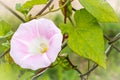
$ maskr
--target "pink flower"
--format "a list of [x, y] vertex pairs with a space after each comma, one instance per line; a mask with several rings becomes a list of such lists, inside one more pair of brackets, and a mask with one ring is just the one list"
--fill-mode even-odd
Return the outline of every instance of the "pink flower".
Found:
[[47, 19], [43, 18], [36, 20], [35, 19], [30, 21], [31, 22], [24, 23], [20, 25], [18, 29], [13, 36], [11, 40], [11, 47], [10, 54], [16, 64], [17, 64], [23, 68], [32, 69], [32, 70], [36, 70], [40, 68], [48, 67], [51, 63], [55, 61], [57, 56], [61, 49], [62, 41], [62, 37], [63, 39], [61, 32], [55, 25], [53, 22]]

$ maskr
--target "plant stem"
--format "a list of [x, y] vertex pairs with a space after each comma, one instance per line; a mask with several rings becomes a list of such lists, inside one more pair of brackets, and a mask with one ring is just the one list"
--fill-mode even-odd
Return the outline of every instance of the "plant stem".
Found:
[[73, 26], [75, 27], [75, 26], [71, 18], [72, 17], [68, 17], [68, 18]]
[[111, 41], [109, 37], [106, 35], [103, 36], [109, 41], [108, 43], [113, 45], [111, 46], [118, 51], [119, 53], [120, 51], [119, 47], [118, 49], [113, 43], [115, 42], [109, 43], [110, 41]]
[[77, 70], [77, 66], [75, 66], [70, 60], [68, 55], [66, 58], [69, 63], [73, 68], [74, 69], [80, 74], [82, 74], [82, 73], [78, 68]]
[[34, 76], [33, 76], [31, 80], [36, 80], [36, 78], [37, 78], [41, 75], [42, 75], [43, 72], [49, 68], [47, 67], [48, 68], [44, 68], [40, 69], [38, 73]]
[[120, 33], [119, 33], [111, 40], [110, 40], [109, 44], [111, 44], [115, 42], [120, 39]]
[[53, 1], [54, 0], [50, 0], [46, 5], [36, 16], [40, 15], [50, 6]]
[[64, 7], [68, 2], [68, 0], [67, 1], [64, 5], [57, 9], [51, 10], [40, 15], [38, 15], [34, 17], [33, 18], [33, 19], [36, 18], [43, 16], [49, 13], [58, 11]]
[[0, 55], [0, 59], [7, 54], [10, 50], [10, 48], [8, 49], [3, 53]]
[[1, 1], [0, 2], [1, 6], [2, 5], [12, 13], [19, 19], [23, 22], [25, 22], [25, 20], [23, 18], [10, 8]]

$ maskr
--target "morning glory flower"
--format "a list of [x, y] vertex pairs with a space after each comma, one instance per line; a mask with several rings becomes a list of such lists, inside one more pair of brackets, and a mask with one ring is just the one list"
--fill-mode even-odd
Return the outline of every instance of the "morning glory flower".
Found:
[[50, 66], [52, 62], [54, 62], [56, 60], [57, 56], [61, 49], [62, 41], [62, 34], [59, 28], [50, 20], [43, 18], [39, 19], [35, 19], [30, 21], [26, 23], [21, 24], [17, 30], [14, 34], [11, 39], [11, 43], [10, 55], [16, 64], [17, 64], [23, 68], [25, 68], [35, 70], [42, 68], [44, 68]]

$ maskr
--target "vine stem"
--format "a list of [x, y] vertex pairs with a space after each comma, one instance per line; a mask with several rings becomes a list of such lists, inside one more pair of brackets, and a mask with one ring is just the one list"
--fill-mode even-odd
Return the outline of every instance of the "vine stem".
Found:
[[77, 70], [77, 66], [75, 66], [70, 60], [68, 55], [66, 58], [69, 63], [72, 67], [74, 69], [80, 74], [82, 74], [82, 73], [78, 68]]
[[0, 59], [7, 54], [10, 50], [10, 48], [8, 49], [3, 53], [0, 55]]
[[120, 33], [119, 33], [111, 40], [110, 40], [109, 44], [113, 43], [120, 39]]
[[36, 18], [40, 17], [52, 12], [55, 12], [61, 9], [66, 6], [66, 5], [68, 2], [68, 0], [67, 0], [65, 4], [57, 9], [51, 10], [48, 11], [40, 15], [38, 15], [34, 17], [33, 18], [33, 19]]
[[30, 80], [34, 80], [41, 75], [43, 75], [41, 74], [49, 68], [47, 67], [45, 68], [40, 69], [36, 75], [32, 77], [32, 79]]
[[46, 5], [36, 16], [41, 15], [51, 4], [54, 0], [50, 0]]
[[12, 13], [19, 19], [23, 22], [25, 22], [25, 20], [23, 18], [10, 8], [1, 1], [0, 2], [1, 6], [2, 5]]
[[69, 20], [74, 27], [75, 27], [74, 23], [71, 18], [72, 17], [68, 17]]
[[[116, 49], [117, 51], [120, 52], [120, 49], [115, 46], [114, 44], [111, 44], [114, 43], [115, 41], [111, 41], [110, 38], [107, 35], [104, 35], [105, 39], [107, 39], [109, 41], [108, 43], [113, 45], [112, 46], [113, 48]], [[111, 43], [109, 43], [110, 41]], [[117, 35], [115, 36], [116, 37]], [[118, 37], [119, 38], [119, 37]], [[113, 39], [112, 39], [113, 40]], [[116, 40], [117, 41], [117, 40]]]

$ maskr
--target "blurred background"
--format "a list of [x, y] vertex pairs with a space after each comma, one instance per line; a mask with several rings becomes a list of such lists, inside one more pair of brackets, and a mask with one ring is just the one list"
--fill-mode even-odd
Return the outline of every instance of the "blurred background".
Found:
[[[114, 49], [113, 49], [107, 60], [107, 69], [105, 70], [99, 67], [89, 76], [89, 80], [120, 80], [120, 52], [118, 52]], [[52, 68], [47, 70], [44, 74], [37, 79], [38, 80], [80, 80], [79, 77], [78, 73], [74, 70], [70, 69], [65, 66], [67, 66], [66, 64], [62, 64], [62, 62], [60, 62], [60, 64], [55, 67]], [[12, 26], [13, 31], [15, 31], [17, 27], [18, 27], [20, 23], [22, 23], [21, 21], [8, 10], [2, 5], [0, 3], [0, 20], [4, 20]], [[113, 38], [116, 34], [120, 33], [120, 22], [118, 23], [106, 23], [102, 24], [103, 32], [111, 38]], [[71, 52], [71, 51], [68, 47], [64, 49], [63, 53], [69, 52], [71, 56], [70, 57], [73, 64], [77, 65], [79, 69], [83, 72], [86, 72], [87, 60], [83, 59], [84, 58], [79, 57]], [[2, 2], [16, 12], [21, 16], [23, 17], [23, 15], [15, 10], [16, 3], [20, 3], [24, 4], [23, 3], [28, 0], [0, 0], [0, 2]], [[52, 19], [57, 25], [63, 21], [61, 17], [62, 17], [62, 15], [60, 11], [57, 12], [48, 14], [48, 15], [42, 17], [46, 17]], [[120, 0], [107, 0], [113, 8], [116, 13], [120, 19]], [[33, 16], [41, 10], [44, 5], [40, 6], [41, 5], [36, 5], [29, 14], [33, 14], [31, 15]], [[78, 0], [74, 0], [72, 4], [75, 9], [79, 9], [83, 7], [79, 4]], [[54, 3], [52, 3], [56, 6], [55, 8], [59, 7], [58, 6], [58, 1], [60, 0], [54, 0]], [[115, 43], [118, 48], [120, 48], [120, 39], [119, 41]], [[108, 44], [107, 46], [108, 41], [105, 40], [105, 45], [107, 48]], [[30, 80], [28, 79], [18, 79], [21, 80]], [[0, 80], [1, 80], [1, 76], [0, 76]], [[1, 73], [0, 75], [2, 74], [4, 73]], [[0, 52], [2, 52], [1, 50]]]

